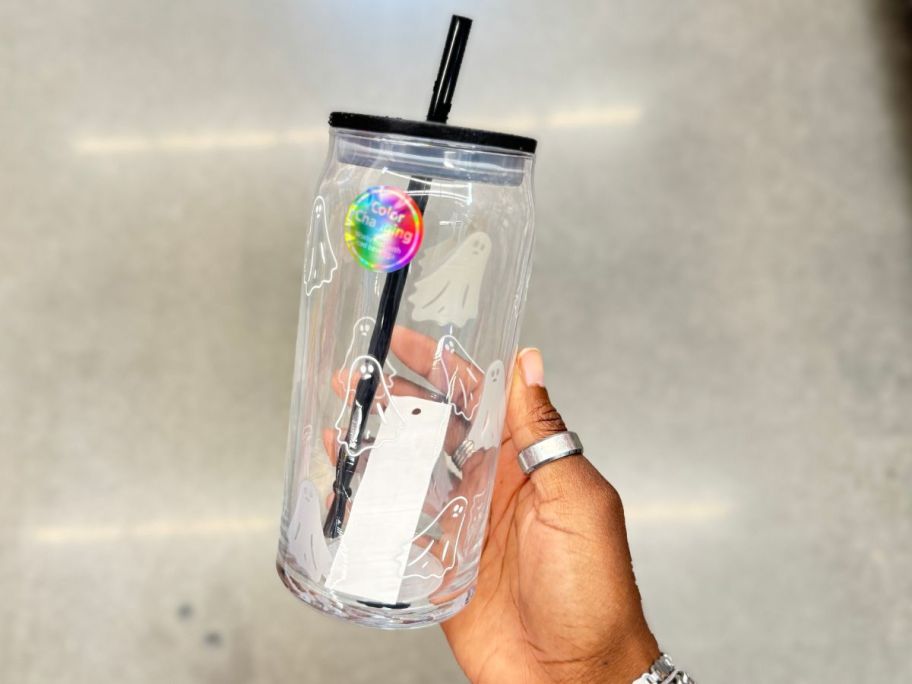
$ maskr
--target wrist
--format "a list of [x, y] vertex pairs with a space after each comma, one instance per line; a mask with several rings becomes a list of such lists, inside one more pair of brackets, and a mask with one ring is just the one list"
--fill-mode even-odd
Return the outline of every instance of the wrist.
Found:
[[601, 655], [593, 669], [587, 676], [585, 681], [590, 683], [597, 682], [601, 684], [630, 684], [650, 668], [657, 658], [662, 655], [654, 636], [645, 628], [629, 635], [622, 639], [617, 641]]

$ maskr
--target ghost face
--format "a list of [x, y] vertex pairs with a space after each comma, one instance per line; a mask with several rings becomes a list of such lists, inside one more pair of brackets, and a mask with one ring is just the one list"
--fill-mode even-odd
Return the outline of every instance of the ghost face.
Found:
[[356, 324], [354, 330], [354, 335], [360, 338], [366, 337], [370, 334], [371, 328], [374, 322], [374, 318], [367, 316], [369, 317], [361, 317]]
[[490, 367], [488, 372], [486, 375], [486, 381], [494, 385], [503, 385], [503, 375], [504, 371], [502, 363], [495, 363]]
[[469, 237], [466, 246], [471, 257], [480, 257], [487, 256], [491, 249], [491, 243], [489, 238], [485, 234], [477, 233]]
[[[342, 364], [337, 371], [337, 378], [340, 384], [344, 384], [346, 380], [350, 365], [356, 356], [367, 354], [369, 347], [369, 342], [375, 323], [375, 319], [370, 316], [363, 316], [356, 321], [352, 330], [352, 336], [350, 341]], [[395, 371], [387, 361], [387, 372], [390, 377], [395, 376]]]

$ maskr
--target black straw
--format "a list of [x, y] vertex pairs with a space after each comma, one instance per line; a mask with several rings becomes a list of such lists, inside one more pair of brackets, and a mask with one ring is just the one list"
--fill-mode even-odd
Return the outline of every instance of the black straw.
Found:
[[[378, 373], [372, 373], [358, 381], [345, 444], [339, 450], [333, 490], [334, 494], [324, 526], [324, 535], [330, 539], [340, 536], [348, 502], [351, 498], [351, 483], [357, 464], [357, 456], [352, 455], [359, 449], [380, 378]], [[458, 77], [472, 23], [471, 19], [453, 14], [450, 24], [427, 115], [427, 121], [443, 124], [447, 122]], [[408, 265], [386, 276], [374, 328], [370, 340], [368, 354], [377, 360], [380, 374], [389, 352], [392, 335], [405, 287], [409, 269]], [[430, 179], [412, 178], [406, 191], [413, 197], [423, 216], [428, 200], [427, 190], [430, 186]]]

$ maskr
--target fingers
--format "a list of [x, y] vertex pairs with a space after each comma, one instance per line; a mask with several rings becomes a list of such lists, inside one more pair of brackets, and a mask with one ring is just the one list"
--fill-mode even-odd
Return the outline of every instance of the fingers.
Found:
[[396, 326], [391, 339], [391, 348], [396, 357], [417, 374], [425, 378], [441, 392], [446, 393], [448, 397], [463, 407], [469, 406], [484, 377], [484, 373], [471, 361], [460, 354], [461, 348], [452, 336], [435, 340], [416, 331], [402, 326]]
[[377, 406], [385, 406], [390, 395], [411, 396], [434, 401], [441, 401], [445, 395], [446, 401], [456, 406], [456, 413], [468, 420], [472, 417], [483, 390], [484, 372], [470, 360], [455, 338], [447, 335], [435, 340], [414, 330], [401, 326], [395, 326], [391, 341], [391, 351], [402, 363], [416, 374], [428, 381], [431, 387], [380, 370], [375, 359], [368, 356], [358, 357], [359, 364], [337, 370], [332, 377], [333, 390], [351, 406], [359, 380], [371, 373], [378, 375], [380, 380], [371, 410], [375, 413]]
[[391, 351], [404, 363], [416, 373], [427, 378], [433, 369], [433, 363], [436, 350], [436, 341], [416, 331], [397, 324], [394, 329], [391, 341]]
[[[386, 375], [384, 379], [388, 392], [377, 392], [371, 405], [371, 414], [376, 414], [380, 408], [386, 409], [392, 396], [409, 396], [431, 401], [442, 401], [442, 397], [429, 389], [403, 377]], [[448, 453], [452, 453], [464, 440], [468, 427], [467, 421], [458, 415], [453, 415], [450, 420], [446, 434], [445, 447]], [[335, 393], [338, 397], [345, 400], [346, 406], [350, 407], [355, 397], [355, 391], [360, 375], [355, 375], [351, 386], [347, 387], [339, 373], [333, 375], [332, 386]], [[337, 454], [327, 447], [331, 462], [335, 464]]]
[[[407, 379], [397, 376], [384, 375], [383, 382], [388, 392], [377, 392], [370, 410], [375, 413], [378, 405], [385, 408], [389, 402], [389, 396], [410, 396], [430, 400], [439, 400], [439, 397], [429, 390]], [[332, 387], [337, 396], [345, 399], [348, 406], [352, 404], [361, 374], [352, 374], [351, 380], [347, 382], [341, 377], [340, 373], [335, 373], [332, 379]]]

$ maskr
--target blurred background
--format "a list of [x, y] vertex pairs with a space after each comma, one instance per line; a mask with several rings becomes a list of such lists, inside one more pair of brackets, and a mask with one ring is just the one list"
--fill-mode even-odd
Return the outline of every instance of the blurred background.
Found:
[[632, 550], [648, 617], [664, 649], [702, 681], [872, 682], [912, 673], [912, 107], [910, 10], [899, 0], [488, 2], [246, 0], [10, 2], [0, 1], [0, 491], [0, 681], [14, 683], [464, 682], [437, 628], [393, 635], [346, 625], [309, 610], [283, 589], [274, 568], [303, 246], [331, 109], [423, 118], [450, 12], [476, 19], [450, 122], [538, 137], [536, 264], [522, 340], [542, 348], [554, 401], [626, 501]]

